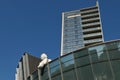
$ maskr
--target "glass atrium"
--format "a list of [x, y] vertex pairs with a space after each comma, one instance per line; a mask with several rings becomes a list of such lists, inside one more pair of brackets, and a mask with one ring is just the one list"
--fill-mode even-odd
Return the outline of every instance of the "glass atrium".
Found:
[[104, 43], [102, 43], [95, 45], [90, 46], [73, 52], [63, 56], [61, 56], [52, 61], [46, 65], [43, 69], [39, 69], [34, 72], [29, 76], [27, 80], [120, 80], [120, 40], [115, 40], [117, 41], [112, 41]]

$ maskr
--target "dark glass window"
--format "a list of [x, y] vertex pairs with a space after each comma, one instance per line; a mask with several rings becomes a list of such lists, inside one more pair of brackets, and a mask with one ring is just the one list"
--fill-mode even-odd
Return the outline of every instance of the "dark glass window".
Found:
[[108, 50], [111, 50], [118, 49], [118, 42], [113, 42], [111, 43], [107, 43], [106, 46]]
[[103, 62], [101, 63], [94, 64], [92, 65], [93, 69], [94, 75], [95, 80], [114, 80], [113, 77], [112, 72], [110, 66], [108, 62]]
[[53, 80], [62, 80], [61, 77], [61, 75], [57, 76], [56, 76], [51, 79]]
[[[77, 69], [78, 78], [80, 78], [77, 80], [94, 80], [93, 74], [92, 71], [90, 64], [89, 66], [83, 67]], [[73, 78], [73, 80], [74, 80], [74, 79]]]
[[118, 46], [118, 50], [120, 51], [120, 42], [117, 42]]
[[51, 76], [52, 76], [56, 75], [60, 73], [60, 69], [59, 60], [58, 59], [50, 63], [50, 68]]
[[48, 72], [48, 65], [46, 65], [43, 70], [43, 73], [41, 75], [42, 80], [48, 80], [49, 79]]
[[74, 59], [73, 54], [71, 54], [61, 57], [61, 62], [63, 62], [63, 63], [73, 59], [73, 57]]
[[89, 57], [90, 56], [86, 56], [82, 57], [75, 59], [76, 65], [77, 67], [82, 66], [80, 67], [85, 66], [86, 66], [90, 64]]
[[66, 80], [76, 80], [76, 78], [75, 71], [73, 70], [66, 72], [63, 73], [63, 79]]
[[85, 49], [78, 51], [74, 52], [75, 59], [76, 58], [82, 57], [88, 55], [88, 50], [86, 49]]
[[118, 42], [113, 42], [115, 43], [110, 43], [106, 44], [109, 55], [110, 59], [120, 59], [120, 46]]
[[105, 45], [98, 45], [100, 46], [91, 47], [90, 46], [89, 51], [92, 62], [96, 62], [101, 61], [108, 60], [107, 55], [107, 51]]
[[68, 70], [74, 67], [74, 59], [73, 54], [68, 54], [70, 55], [67, 55], [61, 58], [61, 62], [62, 68], [63, 71]]
[[115, 60], [117, 61], [111, 61], [114, 74], [115, 74], [115, 80], [120, 80], [120, 60]]

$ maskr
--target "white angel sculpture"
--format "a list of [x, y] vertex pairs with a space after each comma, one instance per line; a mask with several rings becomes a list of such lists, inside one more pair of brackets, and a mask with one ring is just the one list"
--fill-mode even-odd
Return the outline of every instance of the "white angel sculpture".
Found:
[[52, 60], [50, 59], [48, 59], [46, 54], [44, 52], [41, 56], [41, 60], [43, 60], [39, 63], [38, 68], [41, 68], [49, 62]]

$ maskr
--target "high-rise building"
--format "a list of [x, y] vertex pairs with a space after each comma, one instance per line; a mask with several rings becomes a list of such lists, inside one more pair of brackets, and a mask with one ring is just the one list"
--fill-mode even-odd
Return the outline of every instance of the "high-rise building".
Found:
[[66, 12], [63, 12], [62, 15], [62, 30], [61, 47], [61, 55], [63, 55], [79, 49], [83, 47], [91, 45], [97, 43], [102, 42], [104, 41], [103, 37], [102, 26], [100, 17], [100, 13], [98, 1], [97, 1], [96, 5], [91, 7], [83, 8], [83, 9]]
[[28, 76], [30, 76], [30, 74], [31, 74], [36, 70], [38, 65], [41, 60], [41, 59], [31, 55], [27, 53], [24, 53], [24, 54], [20, 60], [16, 69], [15, 79], [16, 78], [15, 80], [27, 80]]

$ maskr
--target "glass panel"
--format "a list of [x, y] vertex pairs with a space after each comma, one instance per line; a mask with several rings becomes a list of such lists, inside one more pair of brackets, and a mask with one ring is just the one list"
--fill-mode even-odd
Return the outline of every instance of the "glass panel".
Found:
[[42, 74], [42, 80], [45, 80], [49, 79], [48, 74], [48, 72], [45, 72], [43, 76]]
[[101, 63], [93, 64], [93, 68], [94, 76], [95, 80], [114, 80], [113, 77], [110, 67], [109, 63], [108, 62], [105, 62]]
[[105, 60], [109, 60], [107, 58], [107, 54], [105, 53], [107, 53], [105, 45], [100, 45], [98, 46], [97, 46], [89, 48], [89, 50], [90, 56], [92, 60], [92, 62], [102, 61]]
[[74, 58], [73, 55], [74, 54], [71, 54], [61, 57], [61, 62], [63, 62], [63, 63], [70, 60]]
[[119, 52], [120, 50], [120, 40], [118, 43], [117, 41], [118, 47]]
[[[81, 22], [80, 11], [76, 11], [73, 13], [74, 12], [66, 13], [64, 15], [64, 23], [65, 21], [64, 28], [64, 35], [67, 35], [67, 38], [66, 36], [62, 36], [64, 37], [63, 44], [63, 47], [66, 46], [66, 49], [63, 48], [63, 53], [68, 53], [74, 51], [79, 48], [84, 46], [83, 41], [82, 32], [81, 28], [82, 29], [81, 23], [79, 22]], [[79, 41], [77, 42], [82, 44], [79, 44], [75, 45], [75, 41]], [[68, 39], [69, 42], [65, 43], [67, 42], [64, 42], [65, 39]], [[75, 32], [75, 30], [78, 30], [78, 32]], [[75, 35], [77, 35], [76, 38], [75, 40]], [[67, 28], [67, 32], [66, 30]]]
[[110, 43], [106, 45], [107, 47], [110, 58], [111, 59], [120, 59], [120, 48], [118, 47], [120, 47], [118, 42], [113, 42], [115, 43]]
[[77, 66], [84, 66], [89, 64], [90, 63], [89, 58], [89, 56], [85, 56], [80, 58], [75, 59], [76, 65]]
[[111, 61], [113, 69], [115, 76], [115, 80], [120, 80], [120, 60], [115, 60], [117, 61]]
[[118, 47], [118, 43], [117, 42], [113, 42], [111, 43], [107, 43], [106, 45], [108, 50], [111, 50], [119, 48]]
[[52, 76], [56, 75], [60, 73], [60, 66], [56, 66], [56, 67], [50, 69], [51, 75]]
[[38, 71], [35, 71], [32, 76], [32, 80], [38, 80]]
[[88, 55], [88, 50], [87, 49], [83, 49], [83, 50], [78, 51], [74, 53], [75, 58], [81, 57], [87, 55]]
[[120, 59], [120, 52], [117, 48], [117, 50], [112, 50], [108, 51], [110, 58], [111, 59]]
[[[78, 68], [77, 73], [78, 73], [78, 77], [79, 79], [77, 80], [94, 80], [94, 79], [92, 71], [91, 66], [88, 66], [84, 67]], [[73, 80], [74, 80], [74, 79], [73, 78]]]
[[63, 71], [68, 70], [72, 68], [74, 68], [74, 61], [72, 60], [69, 61], [62, 64], [60, 65], [62, 65], [62, 69]]
[[41, 71], [42, 70], [41, 75], [42, 80], [48, 80], [49, 78], [48, 74], [48, 70], [47, 66], [48, 66], [47, 64], [44, 68], [43, 66], [43, 69], [39, 70]]
[[61, 63], [63, 72], [64, 71], [70, 69], [74, 67], [74, 59], [73, 54], [68, 54], [70, 55], [67, 55], [61, 58]]
[[56, 75], [60, 73], [60, 69], [59, 60], [58, 59], [50, 63], [50, 68], [51, 76], [52, 76]]
[[74, 70], [71, 70], [71, 71], [63, 73], [63, 79], [66, 80], [76, 80], [76, 78]]
[[58, 76], [56, 76], [51, 79], [53, 80], [62, 80], [60, 75]]
[[55, 66], [59, 65], [59, 63], [58, 59], [50, 63], [50, 68], [51, 68]]

